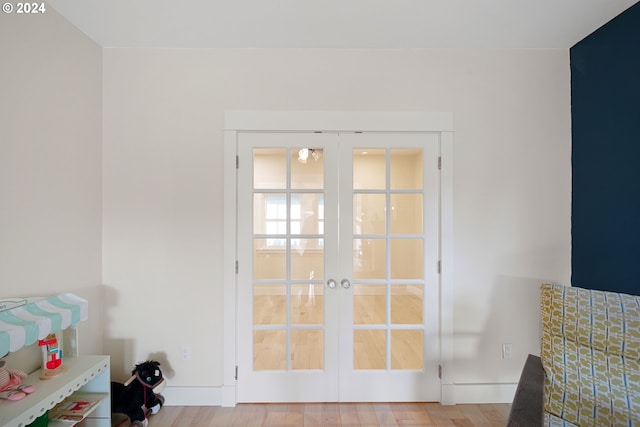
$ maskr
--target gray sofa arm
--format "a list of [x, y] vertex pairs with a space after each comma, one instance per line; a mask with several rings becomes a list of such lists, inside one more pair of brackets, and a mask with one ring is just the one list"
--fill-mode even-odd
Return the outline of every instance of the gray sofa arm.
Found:
[[543, 418], [544, 372], [540, 357], [529, 354], [526, 361], [517, 387], [507, 423], [507, 427], [527, 427], [532, 426], [541, 427]]

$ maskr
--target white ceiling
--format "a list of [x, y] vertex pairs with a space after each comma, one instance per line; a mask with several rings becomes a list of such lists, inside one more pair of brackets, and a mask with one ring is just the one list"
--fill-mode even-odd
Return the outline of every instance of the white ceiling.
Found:
[[106, 47], [217, 48], [569, 48], [638, 0], [173, 0], [48, 0], [49, 4], [100, 45]]

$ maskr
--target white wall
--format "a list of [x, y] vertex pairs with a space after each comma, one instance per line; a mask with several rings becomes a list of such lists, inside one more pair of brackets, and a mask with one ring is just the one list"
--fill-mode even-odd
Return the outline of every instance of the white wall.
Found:
[[50, 7], [43, 15], [0, 14], [0, 164], [0, 297], [43, 296], [64, 292], [74, 292], [89, 300], [90, 319], [80, 324], [80, 353], [102, 353], [101, 221], [102, 49], [71, 25]]
[[[538, 285], [545, 280], [570, 282], [570, 92], [568, 52], [564, 50], [225, 50], [104, 49], [103, 70], [104, 123], [103, 278], [106, 289], [105, 347], [113, 357], [114, 377], [124, 376], [134, 362], [154, 356], [163, 362], [173, 387], [218, 386], [222, 384], [222, 287], [223, 184], [222, 180], [223, 112], [227, 110], [308, 110], [451, 111], [455, 118], [454, 156], [455, 382], [470, 385], [460, 400], [481, 400], [473, 384], [516, 383], [527, 353], [538, 353]], [[501, 343], [513, 343], [513, 359], [501, 360]], [[181, 361], [180, 347], [191, 347], [191, 361]]]

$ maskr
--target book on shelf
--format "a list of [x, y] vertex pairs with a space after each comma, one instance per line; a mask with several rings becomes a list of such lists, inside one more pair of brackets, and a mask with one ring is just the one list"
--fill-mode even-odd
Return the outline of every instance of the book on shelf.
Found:
[[83, 420], [83, 416], [68, 415], [64, 415], [60, 414], [54, 415], [49, 414], [48, 420], [52, 422], [54, 421], [57, 423], [54, 425], [74, 425]]
[[76, 421], [80, 421], [97, 408], [103, 399], [100, 397], [95, 397], [79, 396], [81, 397], [70, 396], [65, 399], [53, 407], [49, 412], [49, 419]]

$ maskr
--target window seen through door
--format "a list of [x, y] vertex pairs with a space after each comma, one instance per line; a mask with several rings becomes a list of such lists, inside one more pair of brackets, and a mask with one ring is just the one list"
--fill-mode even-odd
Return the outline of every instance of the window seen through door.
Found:
[[[315, 194], [291, 194], [291, 206], [290, 235], [311, 234], [324, 234], [324, 200], [322, 194]], [[287, 206], [285, 194], [269, 194], [265, 196], [265, 205], [264, 226], [265, 234], [272, 235], [281, 235], [283, 236], [287, 234]], [[266, 243], [267, 248], [284, 248], [286, 244], [285, 237], [267, 238]], [[292, 247], [298, 247], [301, 243], [301, 239], [296, 238], [292, 238], [291, 243]], [[315, 242], [319, 248], [323, 246], [323, 239], [317, 239]]]

